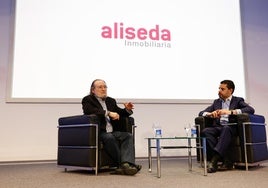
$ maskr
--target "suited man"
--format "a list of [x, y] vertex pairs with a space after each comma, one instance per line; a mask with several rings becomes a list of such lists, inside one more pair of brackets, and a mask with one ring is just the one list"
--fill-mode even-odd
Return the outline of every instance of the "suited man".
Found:
[[206, 128], [202, 130], [201, 135], [207, 138], [207, 148], [208, 158], [212, 158], [208, 164], [208, 173], [215, 173], [218, 169], [218, 164], [217, 164], [220, 159], [223, 159], [223, 164], [221, 168], [222, 170], [231, 169], [233, 168], [233, 165], [226, 154], [232, 138], [236, 133], [236, 128], [231, 126], [225, 125], [224, 124], [228, 123], [228, 116], [232, 114], [239, 114], [243, 113], [254, 114], [255, 111], [253, 107], [246, 103], [243, 98], [234, 96], [233, 95], [235, 88], [233, 81], [229, 80], [224, 80], [220, 82], [218, 94], [219, 98], [217, 99], [209, 106], [203, 111], [199, 112], [199, 116], [205, 116], [209, 117], [214, 118], [213, 126]]
[[107, 96], [107, 86], [104, 80], [96, 79], [91, 84], [90, 94], [86, 96], [82, 99], [82, 107], [84, 114], [88, 115], [93, 114], [97, 115], [100, 120], [100, 138], [104, 144], [104, 148], [109, 156], [111, 157], [118, 167], [115, 172], [116, 174], [133, 175], [137, 173], [141, 169], [141, 165], [135, 165], [134, 146], [132, 134], [127, 132], [121, 131], [122, 127], [120, 124], [120, 117], [127, 117], [134, 113], [132, 110], [134, 108], [133, 104], [129, 102], [124, 104], [124, 108], [120, 108], [117, 104], [115, 99]]

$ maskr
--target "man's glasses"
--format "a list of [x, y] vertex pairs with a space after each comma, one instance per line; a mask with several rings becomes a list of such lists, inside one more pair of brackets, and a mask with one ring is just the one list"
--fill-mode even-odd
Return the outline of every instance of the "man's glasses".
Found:
[[94, 86], [98, 89], [107, 89], [107, 86], [105, 85], [103, 86]]

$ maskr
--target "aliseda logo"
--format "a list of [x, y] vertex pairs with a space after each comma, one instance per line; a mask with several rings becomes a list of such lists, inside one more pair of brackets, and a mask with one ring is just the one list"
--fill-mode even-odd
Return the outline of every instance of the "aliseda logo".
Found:
[[150, 47], [163, 48], [171, 48], [171, 34], [170, 30], [162, 28], [161, 27], [161, 26], [156, 24], [155, 26], [148, 28], [142, 28], [144, 27], [139, 28], [127, 26], [124, 25], [124, 23], [119, 23], [115, 22], [112, 26], [103, 26], [101, 29], [101, 37], [105, 39], [124, 40], [124, 44], [125, 46], [138, 47], [145, 47], [152, 48]]

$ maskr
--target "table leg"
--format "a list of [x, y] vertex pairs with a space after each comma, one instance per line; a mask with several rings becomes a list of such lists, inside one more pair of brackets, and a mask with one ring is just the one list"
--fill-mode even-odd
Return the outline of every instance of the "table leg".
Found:
[[191, 147], [191, 139], [190, 138], [186, 139], [188, 140], [188, 163], [189, 171], [192, 171], [192, 162]]
[[200, 129], [200, 125], [198, 124], [196, 124], [196, 125], [198, 132], [197, 137], [198, 135], [198, 144], [197, 144], [199, 151], [199, 155], [200, 167], [204, 167], [202, 166], [203, 164], [202, 157], [201, 152], [202, 154], [202, 145], [201, 141], [202, 141]]
[[148, 171], [149, 169], [149, 172], [152, 172], [152, 160], [151, 147], [151, 140], [149, 137], [148, 142], [148, 155], [149, 167]]
[[156, 139], [156, 144], [157, 158], [157, 177], [160, 178], [161, 176], [161, 171], [160, 156], [160, 139]]
[[204, 176], [207, 176], [207, 161], [206, 146], [206, 138], [202, 138], [202, 143], [203, 141], [202, 145], [203, 144], [202, 148], [203, 152], [204, 168]]

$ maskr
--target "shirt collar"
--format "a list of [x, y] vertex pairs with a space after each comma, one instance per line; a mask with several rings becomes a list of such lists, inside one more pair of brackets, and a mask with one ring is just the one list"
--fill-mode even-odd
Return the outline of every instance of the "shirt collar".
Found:
[[105, 102], [105, 99], [98, 97], [95, 95], [95, 96], [99, 102]]
[[232, 94], [231, 96], [226, 99], [227, 100], [221, 99], [223, 103], [224, 102], [231, 101], [232, 98]]

